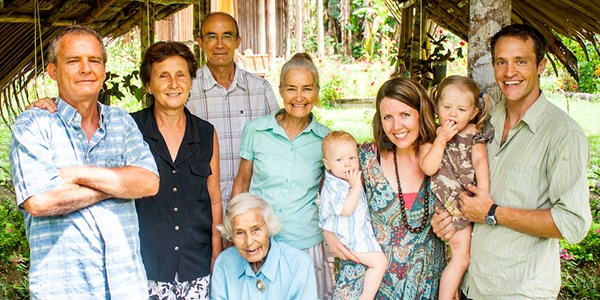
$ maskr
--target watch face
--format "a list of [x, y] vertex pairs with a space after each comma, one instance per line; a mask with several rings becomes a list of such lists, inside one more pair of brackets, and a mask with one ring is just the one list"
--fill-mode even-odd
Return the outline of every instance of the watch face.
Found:
[[494, 226], [496, 225], [496, 221], [494, 216], [491, 216], [487, 215], [485, 219], [486, 223], [489, 225]]

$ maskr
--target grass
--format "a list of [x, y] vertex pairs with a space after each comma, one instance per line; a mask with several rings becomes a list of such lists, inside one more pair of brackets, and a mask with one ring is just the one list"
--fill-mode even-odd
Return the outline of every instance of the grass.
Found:
[[[590, 148], [592, 152], [592, 157], [598, 157], [596, 161], [600, 160], [600, 122], [597, 120], [600, 115], [600, 103], [583, 100], [579, 100], [575, 98], [568, 99], [560, 94], [547, 94], [549, 101], [568, 113], [583, 129], [590, 141]], [[374, 112], [374, 108], [350, 108], [346, 109], [322, 108], [318, 110], [322, 122], [333, 130], [345, 130], [354, 135], [358, 142], [368, 141], [372, 139], [371, 123]]]

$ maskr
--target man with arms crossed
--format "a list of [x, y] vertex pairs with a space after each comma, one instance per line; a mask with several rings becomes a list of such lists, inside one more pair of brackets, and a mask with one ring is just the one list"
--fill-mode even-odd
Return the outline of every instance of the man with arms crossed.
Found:
[[105, 77], [106, 52], [100, 36], [88, 28], [76, 25], [67, 28], [53, 40], [48, 51], [48, 75], [57, 82], [59, 94], [56, 113], [34, 108], [24, 112], [17, 119], [13, 127], [10, 155], [13, 180], [18, 204], [23, 212], [30, 249], [29, 289], [32, 299], [148, 299], [146, 277], [140, 254], [138, 232], [138, 222], [134, 202], [130, 199], [153, 195], [158, 191], [159, 180], [155, 162], [134, 121], [124, 110], [99, 104], [97, 99]]
[[[464, 192], [459, 199], [464, 215], [474, 223], [471, 246], [471, 263], [462, 283], [462, 299], [557, 299], [560, 287], [559, 239], [564, 239], [571, 243], [579, 242], [588, 232], [591, 222], [587, 176], [589, 152], [586, 136], [580, 126], [566, 114], [548, 101], [540, 89], [539, 75], [544, 71], [546, 63], [544, 56], [546, 44], [540, 32], [528, 25], [514, 24], [504, 28], [490, 39], [495, 78], [505, 98], [492, 110], [490, 123], [496, 134], [488, 146], [488, 154], [491, 180], [489, 194], [471, 185], [472, 198]], [[446, 240], [454, 233], [448, 212], [439, 212], [432, 220], [432, 226], [439, 237]]]
[[278, 104], [270, 84], [265, 80], [241, 69], [234, 62], [234, 53], [241, 42], [237, 22], [233, 17], [225, 13], [219, 12], [208, 14], [201, 24], [201, 36], [197, 39], [206, 56], [207, 65], [197, 71], [197, 76], [193, 81], [191, 94], [187, 106], [190, 111], [197, 116], [213, 124], [218, 134], [220, 153], [221, 192], [223, 203], [224, 209], [230, 197], [234, 179], [238, 170], [240, 158], [239, 154], [241, 134], [246, 122], [252, 119], [270, 114], [278, 109]]

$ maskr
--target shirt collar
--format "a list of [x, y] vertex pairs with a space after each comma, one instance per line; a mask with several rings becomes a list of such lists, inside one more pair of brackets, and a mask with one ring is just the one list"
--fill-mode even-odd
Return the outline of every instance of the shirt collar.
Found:
[[[76, 109], [58, 96], [56, 102], [57, 109], [56, 114], [58, 114], [66, 123], [70, 124], [74, 123], [81, 124], [81, 116]], [[101, 103], [98, 102], [98, 109], [100, 114], [100, 118], [99, 125], [103, 128], [104, 121], [108, 112]]]
[[[545, 108], [548, 103], [548, 101], [543, 93], [540, 93], [540, 95], [532, 105], [526, 112], [521, 119], [521, 120], [527, 127], [532, 133], [535, 133], [540, 125], [544, 112]], [[502, 126], [504, 123], [506, 116], [506, 100], [502, 100], [495, 109], [499, 109], [500, 113], [496, 114], [492, 114], [490, 122], [493, 126], [497, 132], [502, 132]]]
[[[148, 107], [148, 117], [145, 121], [143, 135], [157, 141], [160, 139], [160, 133], [154, 113], [154, 104]], [[190, 111], [184, 106], [184, 112], [186, 115], [186, 129], [183, 140], [182, 139], [182, 144], [187, 143], [195, 143], [200, 141], [199, 137], [195, 132], [195, 127], [192, 126], [192, 122], [191, 118], [193, 117]]]
[[250, 264], [242, 258], [245, 263], [239, 265], [238, 273], [240, 277], [244, 275], [252, 277], [258, 277], [261, 273], [272, 282], [276, 279], [277, 271], [281, 255], [281, 248], [278, 242], [272, 237], [270, 239], [270, 247], [265, 261], [257, 273], [254, 272]]
[[522, 121], [526, 124], [530, 130], [534, 133], [536, 132], [542, 121], [544, 111], [546, 106], [548, 102], [544, 94], [540, 92], [540, 95], [533, 104], [527, 111], [523, 117], [522, 116]]
[[[210, 71], [210, 70], [206, 64], [202, 69], [201, 75], [203, 78], [203, 89], [208, 90], [212, 88], [218, 84], [213, 76]], [[238, 86], [243, 89], [247, 91], [247, 84], [246, 80], [243, 80], [242, 74], [239, 70], [239, 66], [234, 62], [234, 77], [231, 86], [228, 88], [231, 90]]]
[[[283, 108], [271, 114], [268, 122], [265, 122], [257, 126], [257, 130], [273, 130], [273, 132], [279, 134], [283, 136], [288, 136], [283, 129], [278, 123], [276, 117], [279, 113], [285, 113]], [[311, 121], [307, 127], [300, 133], [302, 134], [312, 132], [316, 135], [322, 139], [327, 135], [328, 131], [325, 127], [321, 125], [317, 122], [315, 117], [311, 111], [310, 115]]]

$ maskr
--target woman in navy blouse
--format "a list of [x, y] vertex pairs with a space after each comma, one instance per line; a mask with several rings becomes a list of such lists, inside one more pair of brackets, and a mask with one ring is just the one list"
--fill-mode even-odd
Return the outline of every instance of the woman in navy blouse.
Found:
[[211, 268], [222, 249], [222, 242], [215, 225], [222, 221], [222, 208], [219, 183], [219, 158], [217, 136], [212, 125], [191, 114], [184, 106], [189, 96], [197, 65], [192, 53], [185, 44], [177, 42], [158, 42], [147, 49], [144, 55], [140, 74], [152, 106], [132, 114], [155, 158], [160, 173], [160, 189], [155, 196], [136, 201], [140, 230], [141, 252], [148, 279], [150, 299], [209, 299], [208, 289]]

